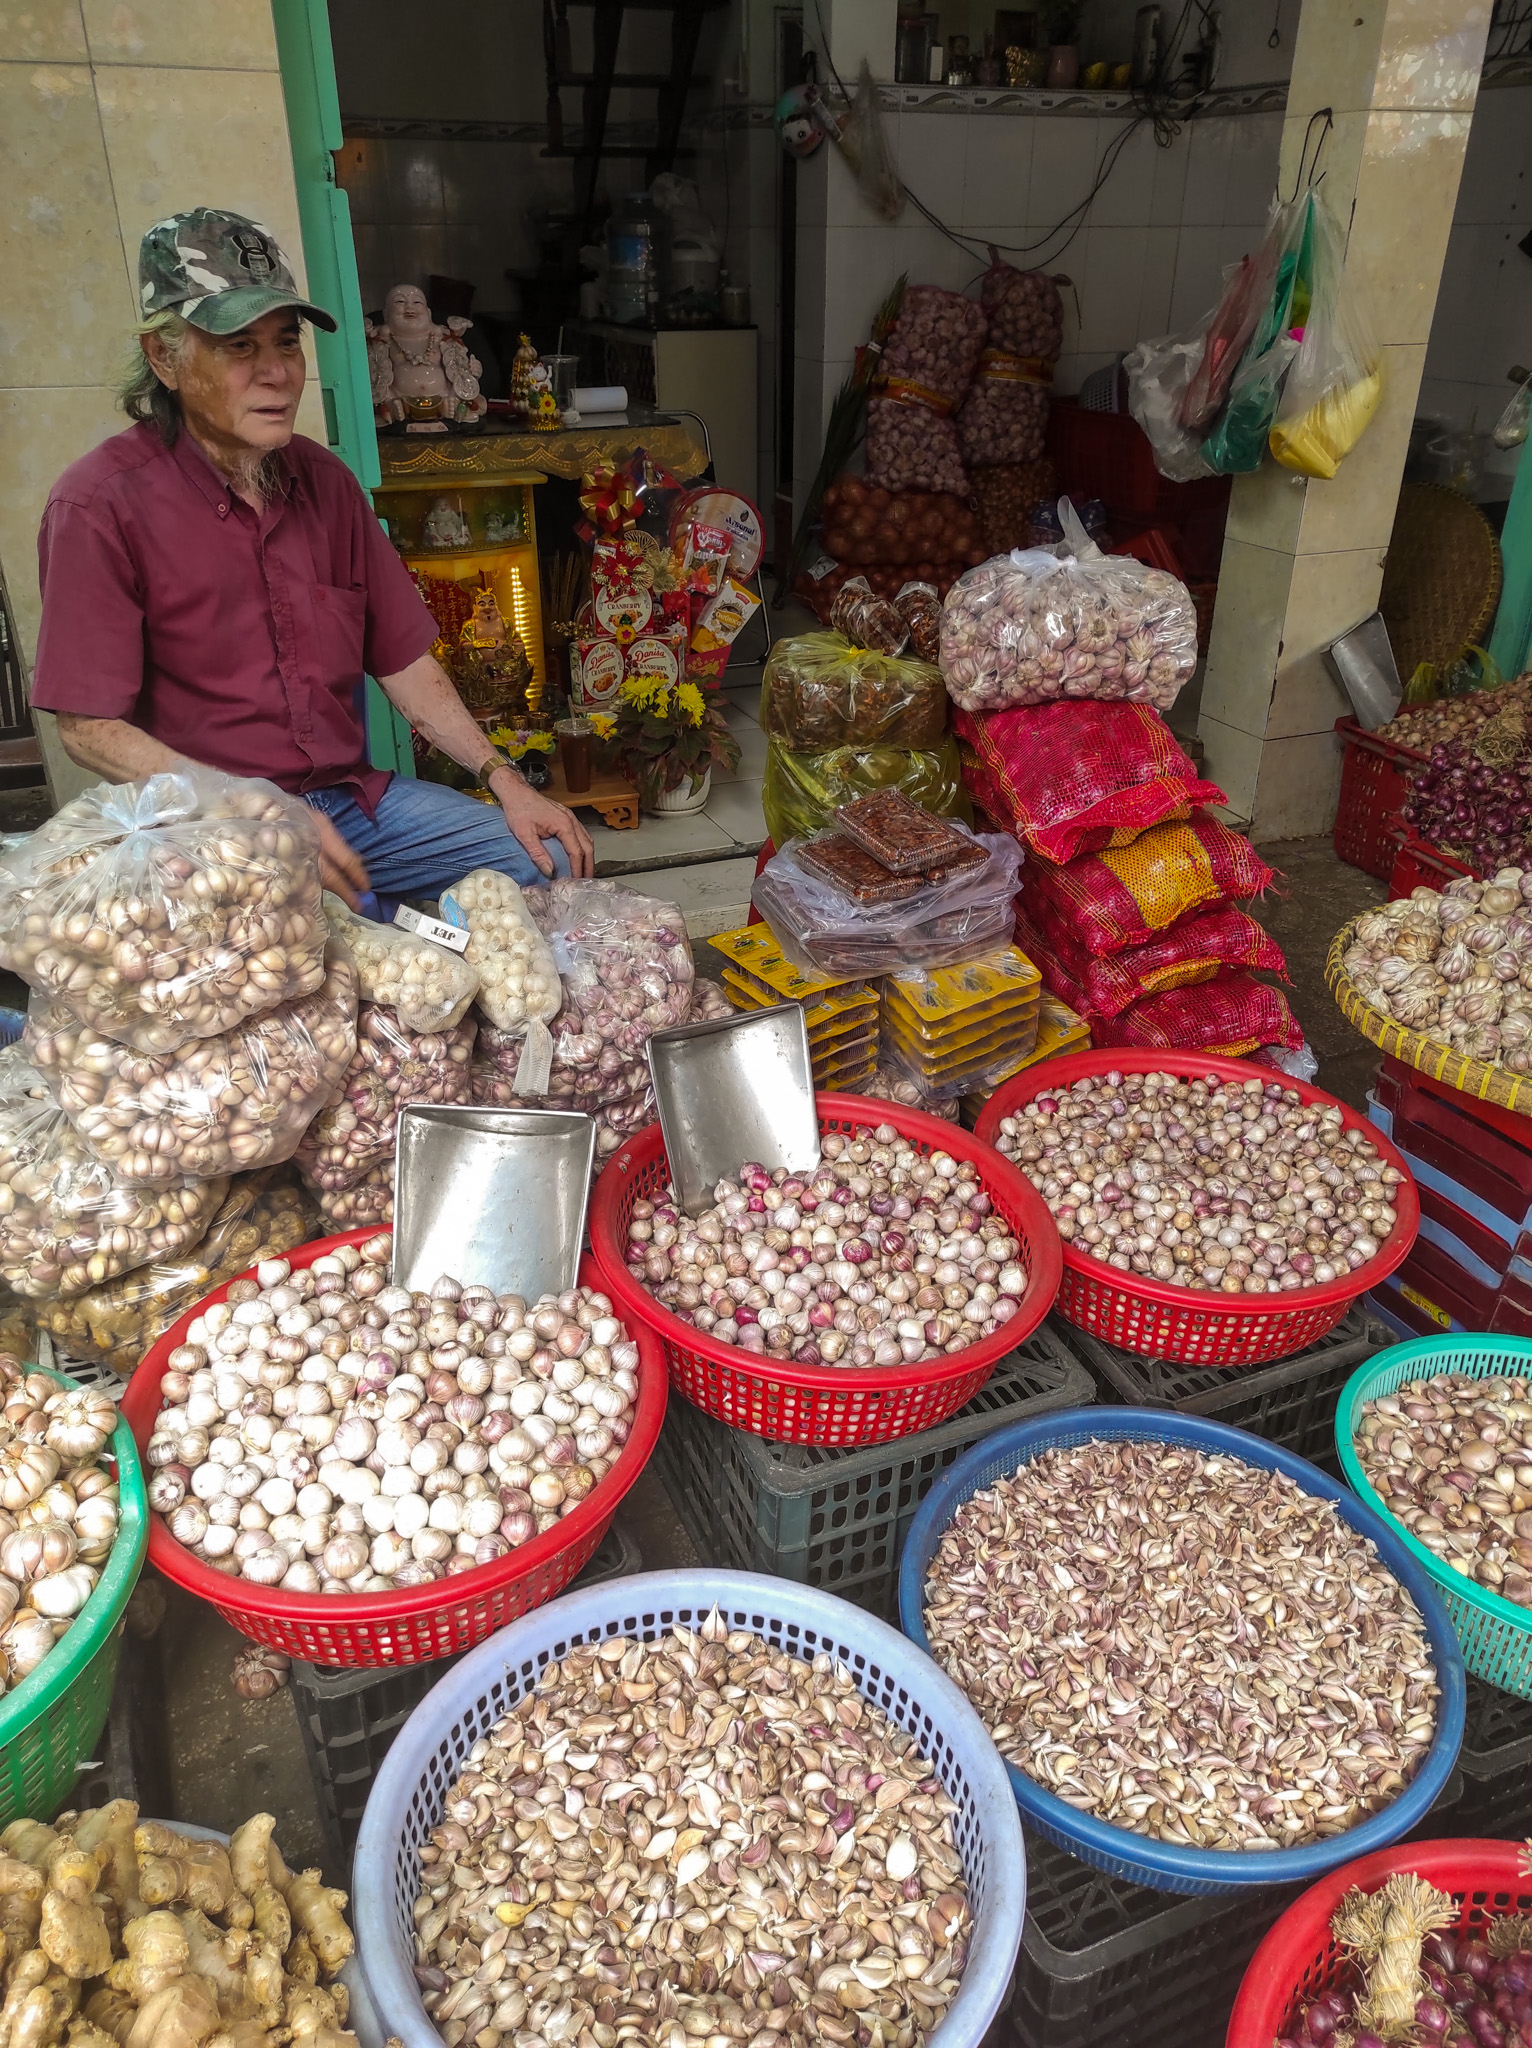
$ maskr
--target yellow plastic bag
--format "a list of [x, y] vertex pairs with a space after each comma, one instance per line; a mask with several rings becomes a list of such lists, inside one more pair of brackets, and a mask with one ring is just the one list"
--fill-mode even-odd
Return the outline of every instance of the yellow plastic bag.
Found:
[[1381, 373], [1374, 369], [1350, 387], [1329, 389], [1309, 411], [1288, 426], [1279, 421], [1271, 430], [1270, 447], [1278, 462], [1301, 474], [1325, 480], [1333, 478], [1341, 460], [1348, 454], [1370, 422], [1382, 397]]
[[769, 739], [763, 790], [763, 809], [772, 840], [779, 848], [791, 839], [808, 837], [830, 825], [837, 807], [878, 789], [897, 787], [926, 810], [973, 824], [972, 807], [963, 785], [957, 744], [950, 734], [934, 750], [914, 750], [888, 746], [840, 747], [817, 753], [793, 752], [774, 737]]

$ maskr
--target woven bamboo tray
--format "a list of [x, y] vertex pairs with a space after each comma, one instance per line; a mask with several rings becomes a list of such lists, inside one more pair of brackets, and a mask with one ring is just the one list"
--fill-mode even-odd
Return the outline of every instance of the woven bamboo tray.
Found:
[[1532, 1076], [1517, 1076], [1497, 1064], [1490, 1066], [1455, 1052], [1442, 1042], [1410, 1030], [1374, 1008], [1342, 969], [1343, 955], [1352, 942], [1361, 913], [1342, 928], [1332, 943], [1326, 962], [1326, 982], [1344, 1015], [1364, 1037], [1404, 1063], [1465, 1094], [1532, 1118]]
[[1490, 524], [1475, 504], [1462, 493], [1442, 485], [1408, 484], [1402, 486], [1386, 559], [1379, 602], [1400, 677], [1407, 682], [1422, 661], [1444, 667], [1457, 659], [1469, 644], [1483, 641], [1498, 605], [1503, 575], [1500, 549]]

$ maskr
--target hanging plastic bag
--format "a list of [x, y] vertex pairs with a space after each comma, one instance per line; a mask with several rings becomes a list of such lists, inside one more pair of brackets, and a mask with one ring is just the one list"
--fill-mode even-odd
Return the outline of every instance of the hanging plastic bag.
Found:
[[836, 139], [857, 179], [859, 195], [872, 212], [887, 223], [897, 220], [904, 207], [904, 191], [891, 163], [881, 114], [878, 89], [864, 58], [849, 118]]
[[1284, 381], [1299, 351], [1301, 331], [1308, 317], [1312, 288], [1314, 194], [1308, 191], [1293, 207], [1283, 209], [1283, 240], [1266, 306], [1234, 373], [1225, 410], [1203, 443], [1202, 454], [1212, 469], [1221, 474], [1249, 473], [1257, 468], [1265, 452], [1268, 434], [1281, 400]]
[[1529, 374], [1504, 410], [1493, 431], [1492, 438], [1496, 449], [1507, 450], [1519, 446], [1526, 441], [1532, 416], [1532, 374]]
[[1224, 290], [1215, 309], [1202, 324], [1204, 348], [1184, 394], [1179, 413], [1181, 425], [1192, 432], [1206, 432], [1223, 408], [1236, 370], [1270, 296], [1291, 222], [1292, 205], [1274, 204], [1260, 247], [1225, 272]]
[[1318, 193], [1311, 195], [1310, 273], [1311, 299], [1297, 354], [1287, 377], [1270, 438], [1271, 452], [1282, 465], [1304, 475], [1328, 481], [1374, 417], [1382, 394], [1381, 357], [1358, 303], [1358, 288], [1344, 278], [1344, 234], [1331, 209]]
[[1213, 474], [1202, 452], [1200, 435], [1183, 427], [1180, 415], [1185, 396], [1204, 354], [1205, 336], [1201, 331], [1139, 342], [1122, 360], [1128, 382], [1129, 410], [1150, 441], [1157, 471], [1171, 481], [1187, 482]]

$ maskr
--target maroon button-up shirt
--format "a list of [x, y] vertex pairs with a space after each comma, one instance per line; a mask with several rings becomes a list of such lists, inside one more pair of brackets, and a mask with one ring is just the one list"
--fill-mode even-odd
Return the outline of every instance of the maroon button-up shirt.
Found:
[[259, 515], [243, 503], [185, 431], [168, 450], [153, 427], [140, 422], [67, 468], [50, 493], [38, 538], [43, 610], [30, 700], [40, 709], [127, 720], [193, 760], [239, 775], [261, 775], [294, 792], [348, 783], [370, 813], [390, 777], [367, 766], [361, 678], [397, 674], [430, 648], [438, 629], [350, 470], [327, 450], [299, 435], [282, 452], [285, 488]]

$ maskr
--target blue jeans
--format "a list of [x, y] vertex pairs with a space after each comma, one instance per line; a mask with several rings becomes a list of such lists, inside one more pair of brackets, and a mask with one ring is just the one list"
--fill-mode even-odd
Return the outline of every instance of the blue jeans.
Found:
[[[371, 820], [345, 785], [305, 792], [305, 801], [326, 815], [365, 864], [374, 893], [392, 898], [435, 897], [478, 867], [505, 873], [522, 886], [546, 886], [547, 880], [511, 832], [502, 809], [436, 783], [395, 775], [386, 786]], [[543, 842], [558, 877], [571, 871], [563, 845], [552, 839]]]

